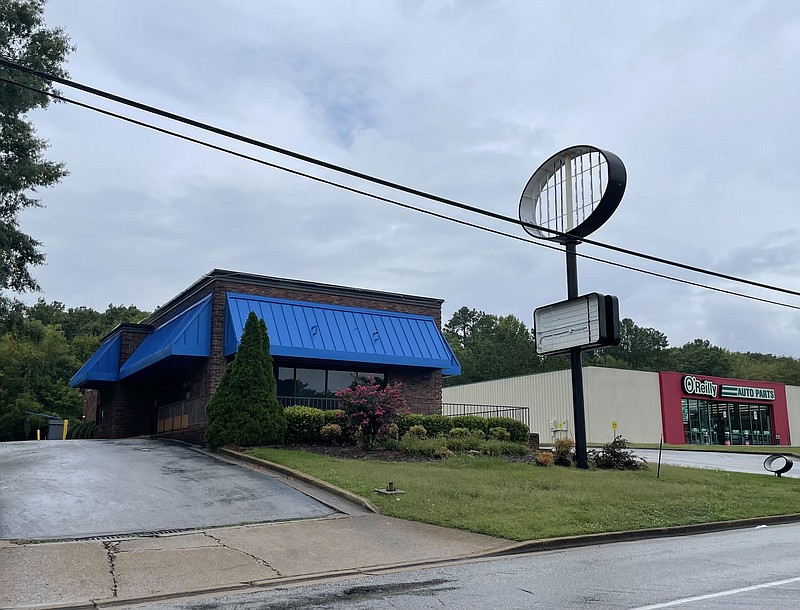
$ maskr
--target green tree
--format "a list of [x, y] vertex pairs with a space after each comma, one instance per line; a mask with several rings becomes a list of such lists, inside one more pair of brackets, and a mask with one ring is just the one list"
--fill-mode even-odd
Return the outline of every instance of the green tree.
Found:
[[698, 338], [678, 348], [672, 349], [672, 362], [674, 367], [678, 372], [682, 372], [723, 377], [730, 377], [733, 373], [733, 360], [729, 350], [713, 345], [710, 341]]
[[68, 381], [80, 364], [72, 353], [63, 333], [56, 327], [46, 326], [37, 320], [26, 320], [13, 332], [7, 332], [0, 336], [0, 440], [24, 440], [32, 432], [31, 418], [25, 412], [30, 411], [50, 414], [62, 418], [79, 419], [82, 413], [82, 400], [79, 392], [68, 387]]
[[654, 372], [669, 369], [670, 354], [666, 335], [656, 329], [637, 326], [631, 318], [624, 318], [620, 324], [620, 342], [618, 346], [593, 351], [586, 357], [586, 364], [616, 368], [620, 368]]
[[[44, 324], [59, 329], [63, 332], [75, 355], [81, 363], [86, 361], [99, 346], [99, 340], [119, 324], [139, 322], [149, 314], [133, 306], [116, 306], [110, 303], [104, 313], [84, 306], [67, 309], [63, 303], [56, 301], [49, 303], [40, 298], [35, 304], [23, 311], [26, 318], [40, 321]], [[20, 319], [8, 321], [6, 326], [11, 329]]]
[[547, 365], [535, 352], [535, 346], [532, 334], [523, 323], [513, 315], [497, 316], [473, 309], [463, 307], [454, 313], [450, 320], [444, 327], [443, 332], [462, 367], [461, 375], [444, 381], [448, 385], [452, 385], [521, 375], [548, 370]]
[[248, 446], [278, 444], [283, 442], [286, 426], [284, 410], [276, 396], [276, 387], [266, 323], [251, 311], [245, 324], [238, 350], [233, 361], [229, 364], [214, 395], [206, 407], [207, 423], [205, 438], [207, 444], [213, 449], [228, 444]]
[[[40, 249], [42, 244], [20, 230], [18, 215], [21, 210], [41, 205], [33, 195], [37, 188], [53, 186], [67, 174], [63, 164], [45, 160], [43, 156], [48, 142], [36, 136], [32, 124], [26, 117], [28, 112], [34, 109], [47, 107], [50, 101], [48, 96], [6, 83], [0, 83], [0, 289], [21, 292], [39, 289], [28, 267], [42, 264], [45, 256]], [[66, 77], [63, 65], [66, 57], [72, 50], [67, 36], [60, 28], [48, 29], [43, 22], [44, 0], [0, 0], [0, 56], [31, 68]], [[51, 83], [11, 69], [0, 67], [0, 76], [50, 92], [54, 91]]]

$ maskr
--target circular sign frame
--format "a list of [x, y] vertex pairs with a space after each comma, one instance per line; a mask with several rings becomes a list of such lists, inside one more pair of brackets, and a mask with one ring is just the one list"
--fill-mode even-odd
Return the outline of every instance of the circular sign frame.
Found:
[[553, 155], [534, 172], [522, 192], [519, 207], [519, 217], [526, 232], [535, 237], [566, 243], [577, 242], [600, 228], [616, 210], [624, 194], [627, 181], [627, 172], [620, 158], [613, 153], [590, 145], [579, 145], [564, 149]]

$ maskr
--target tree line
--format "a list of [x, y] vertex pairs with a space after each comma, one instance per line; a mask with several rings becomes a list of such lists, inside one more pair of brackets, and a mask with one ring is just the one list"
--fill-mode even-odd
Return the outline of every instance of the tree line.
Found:
[[140, 321], [149, 314], [133, 306], [109, 306], [103, 313], [87, 307], [67, 308], [60, 302], [47, 303], [40, 299], [34, 306], [26, 306], [16, 301], [0, 300], [0, 441], [35, 439], [36, 429], [46, 428], [46, 420], [28, 413], [40, 413], [66, 419], [80, 420], [83, 410], [81, 393], [67, 385], [69, 380], [86, 360], [97, 350], [102, 337], [120, 323]]
[[[666, 334], [653, 328], [637, 326], [631, 318], [624, 318], [620, 328], [621, 342], [619, 346], [584, 352], [583, 365], [646, 371], [672, 371], [714, 376], [781, 382], [791, 385], [800, 385], [800, 359], [753, 352], [736, 352], [714, 345], [710, 341], [699, 338], [678, 347], [670, 347]], [[464, 307], [456, 311], [444, 327], [444, 334], [462, 366], [461, 376], [445, 379], [444, 385], [454, 385], [566, 369], [570, 367], [569, 356], [540, 357], [536, 354], [534, 334], [514, 315], [499, 316]]]

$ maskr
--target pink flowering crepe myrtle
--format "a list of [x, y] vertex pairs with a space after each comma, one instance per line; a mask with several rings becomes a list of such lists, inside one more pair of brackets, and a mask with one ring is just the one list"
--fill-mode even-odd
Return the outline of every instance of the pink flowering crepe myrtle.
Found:
[[385, 388], [381, 388], [379, 384], [371, 374], [366, 380], [360, 378], [356, 380], [352, 386], [336, 393], [339, 403], [339, 408], [346, 412], [348, 420], [348, 427], [353, 431], [361, 431], [364, 448], [368, 449], [372, 447], [381, 429], [387, 427], [392, 421], [397, 413], [406, 409], [406, 403], [402, 393], [402, 383], [398, 382], [388, 383]]

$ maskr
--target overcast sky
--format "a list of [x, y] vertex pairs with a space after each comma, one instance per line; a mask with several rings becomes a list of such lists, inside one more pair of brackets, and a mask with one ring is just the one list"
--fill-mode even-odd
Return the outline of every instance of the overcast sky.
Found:
[[[800, 291], [800, 177], [793, 165], [800, 140], [800, 3], [729, 1], [492, 2], [484, 1], [320, 1], [52, 0], [46, 12], [47, 25], [64, 27], [77, 48], [67, 64], [72, 79], [312, 156], [515, 217], [521, 191], [533, 171], [552, 154], [570, 145], [591, 144], [617, 153], [628, 169], [628, 188], [618, 211], [592, 239]], [[45, 299], [103, 309], [111, 302], [153, 310], [213, 268], [444, 298], [444, 321], [461, 306], [520, 317], [530, 327], [533, 308], [566, 298], [564, 253], [470, 229], [316, 183], [61, 103], [31, 116], [40, 134], [51, 142], [48, 158], [63, 161], [71, 174], [59, 185], [40, 193], [46, 208], [24, 212], [23, 229], [44, 242], [48, 265], [34, 270]], [[700, 337], [730, 349], [800, 356], [800, 311], [691, 287], [594, 262], [579, 261], [580, 291], [618, 295], [622, 316], [666, 333], [673, 347]], [[275, 162], [523, 236], [521, 229], [372, 186], [178, 125], [177, 130]], [[578, 252], [798, 306], [800, 299], [660, 266], [583, 244]], [[171, 123], [63, 88], [64, 94], [170, 128]]]

